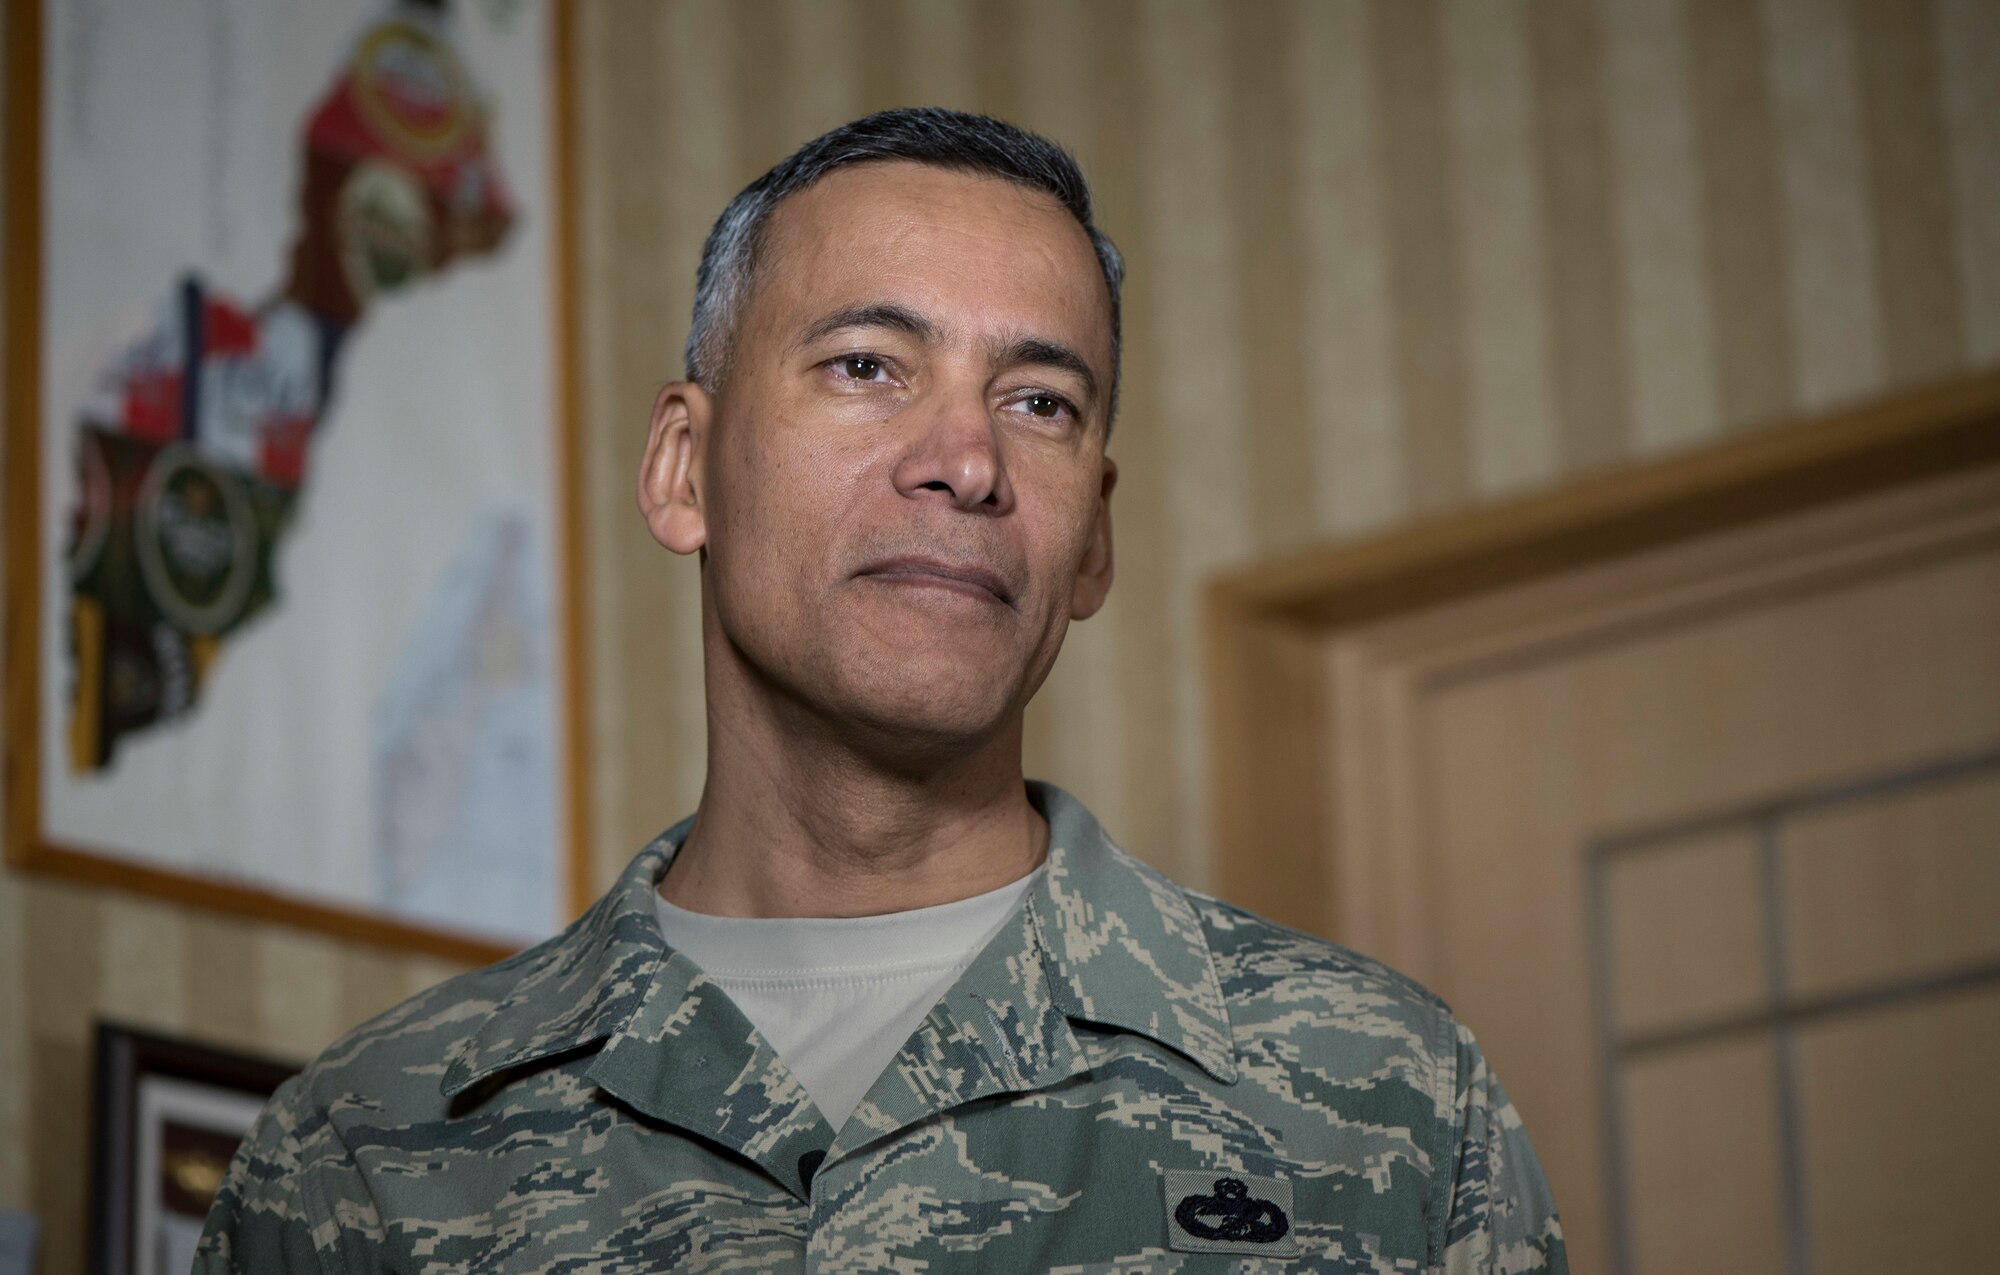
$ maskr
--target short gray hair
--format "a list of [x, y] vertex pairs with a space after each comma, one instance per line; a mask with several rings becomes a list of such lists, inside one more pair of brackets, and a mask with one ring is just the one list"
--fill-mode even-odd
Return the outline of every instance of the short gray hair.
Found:
[[1116, 411], [1120, 354], [1120, 293], [1125, 268], [1119, 251], [1093, 222], [1090, 190], [1075, 159], [1056, 142], [992, 117], [927, 106], [884, 111], [844, 124], [799, 147], [734, 197], [710, 229], [700, 261], [692, 320], [685, 351], [686, 378], [714, 392], [726, 375], [741, 308], [750, 291], [765, 225], [777, 204], [839, 168], [864, 162], [904, 160], [1006, 180], [1052, 196], [1075, 218], [1090, 238], [1108, 291], [1112, 338], [1112, 366], [1106, 430]]

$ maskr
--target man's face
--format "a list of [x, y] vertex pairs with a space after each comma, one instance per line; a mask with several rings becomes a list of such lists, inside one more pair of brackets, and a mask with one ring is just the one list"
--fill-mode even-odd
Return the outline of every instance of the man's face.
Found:
[[844, 168], [782, 203], [767, 224], [752, 291], [740, 314], [733, 357], [695, 464], [713, 617], [734, 658], [822, 718], [923, 750], [990, 736], [1021, 711], [1052, 665], [1069, 621], [1095, 612], [1110, 584], [1109, 497], [1116, 469], [1103, 453], [1111, 369], [1110, 303], [1088, 236], [1055, 200], [1006, 182], [897, 161]]

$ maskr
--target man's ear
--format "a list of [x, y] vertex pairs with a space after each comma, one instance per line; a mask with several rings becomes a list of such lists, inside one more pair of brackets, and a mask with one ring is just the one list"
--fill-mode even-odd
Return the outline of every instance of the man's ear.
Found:
[[637, 485], [638, 505], [655, 540], [677, 554], [692, 554], [706, 545], [705, 458], [715, 400], [695, 382], [679, 381], [666, 385], [657, 395]]
[[1118, 475], [1116, 463], [1107, 456], [1102, 458], [1102, 470], [1090, 537], [1080, 564], [1072, 598], [1071, 619], [1077, 621], [1086, 620], [1100, 609], [1107, 597], [1113, 578], [1113, 542], [1110, 500]]

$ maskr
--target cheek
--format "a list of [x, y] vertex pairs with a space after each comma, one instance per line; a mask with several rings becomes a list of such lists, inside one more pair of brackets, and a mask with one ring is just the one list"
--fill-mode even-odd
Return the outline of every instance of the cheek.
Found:
[[1036, 510], [1032, 525], [1037, 528], [1030, 549], [1035, 561], [1041, 564], [1046, 595], [1044, 602], [1049, 612], [1066, 620], [1076, 580], [1076, 573], [1087, 550], [1091, 533], [1095, 502], [1088, 493], [1078, 490], [1064, 490], [1058, 495], [1052, 494], [1046, 507]]
[[761, 610], [788, 610], [801, 592], [826, 582], [837, 566], [855, 494], [856, 467], [851, 460], [801, 434], [772, 431], [755, 447], [732, 452], [712, 479], [712, 553], [726, 561], [729, 579], [760, 591], [761, 597], [737, 597], [736, 602]]

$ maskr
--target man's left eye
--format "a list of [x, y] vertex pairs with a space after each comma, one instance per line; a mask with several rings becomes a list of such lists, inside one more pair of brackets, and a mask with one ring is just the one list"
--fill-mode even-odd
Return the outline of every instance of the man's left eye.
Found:
[[1072, 410], [1066, 401], [1053, 395], [1045, 394], [1036, 394], [1027, 397], [1021, 401], [1030, 414], [1049, 419], [1053, 419]]

